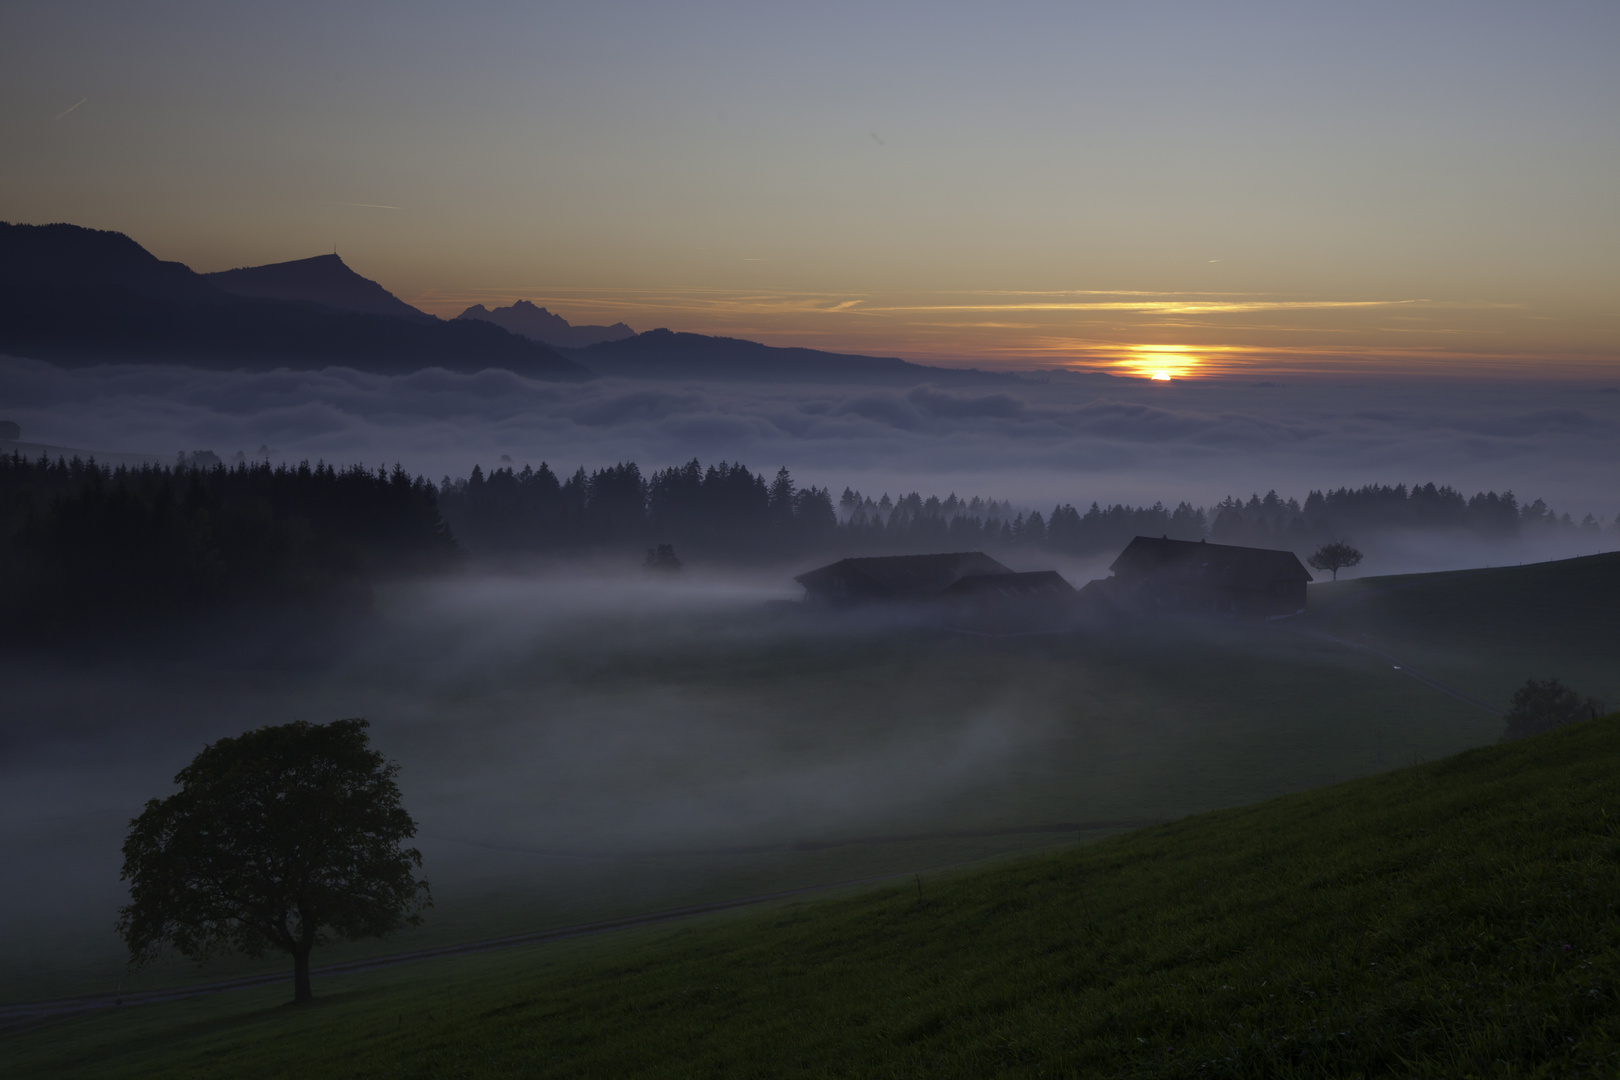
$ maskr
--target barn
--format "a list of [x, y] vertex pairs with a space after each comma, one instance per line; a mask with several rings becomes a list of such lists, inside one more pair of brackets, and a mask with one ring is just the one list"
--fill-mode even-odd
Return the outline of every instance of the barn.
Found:
[[795, 577], [805, 588], [808, 603], [838, 607], [903, 604], [926, 620], [954, 630], [995, 636], [1064, 630], [1073, 626], [1075, 591], [1056, 571], [1017, 573], [981, 552], [954, 553], [845, 559]]
[[834, 606], [850, 606], [863, 603], [936, 600], [942, 592], [962, 579], [975, 576], [1013, 573], [1010, 569], [981, 552], [952, 553], [879, 557], [847, 558], [797, 576], [794, 580], [806, 588], [806, 601]]
[[939, 594], [944, 606], [943, 620], [946, 626], [960, 631], [996, 636], [1033, 633], [1047, 633], [1070, 629], [1074, 625], [1076, 590], [1054, 570], [980, 575], [962, 578]]
[[1114, 576], [1106, 582], [1113, 594], [1125, 596], [1142, 607], [1253, 618], [1272, 618], [1302, 613], [1306, 607], [1306, 584], [1314, 579], [1294, 553], [1288, 551], [1136, 536], [1109, 568]]

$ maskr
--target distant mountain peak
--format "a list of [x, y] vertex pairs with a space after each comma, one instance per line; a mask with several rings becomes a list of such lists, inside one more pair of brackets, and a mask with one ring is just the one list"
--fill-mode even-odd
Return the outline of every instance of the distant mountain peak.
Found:
[[72, 365], [91, 363], [177, 363], [222, 370], [310, 369], [336, 365], [391, 375], [435, 367], [467, 372], [499, 367], [529, 378], [578, 381], [594, 377], [590, 371], [543, 346], [482, 322], [443, 322], [398, 301], [382, 287], [352, 272], [335, 254], [202, 276], [180, 263], [161, 261], [124, 234], [64, 225], [30, 226], [0, 222], [0, 353]]
[[360, 275], [347, 266], [336, 252], [286, 262], [217, 272], [204, 275], [217, 287], [238, 296], [319, 304], [333, 309], [405, 319], [418, 322], [436, 322], [436, 318], [400, 300], [377, 283]]
[[475, 320], [493, 323], [510, 332], [553, 347], [582, 348], [605, 342], [634, 338], [635, 332], [622, 322], [607, 326], [573, 326], [564, 318], [521, 298], [508, 306], [489, 309], [482, 304], [474, 304], [457, 316], [457, 320]]

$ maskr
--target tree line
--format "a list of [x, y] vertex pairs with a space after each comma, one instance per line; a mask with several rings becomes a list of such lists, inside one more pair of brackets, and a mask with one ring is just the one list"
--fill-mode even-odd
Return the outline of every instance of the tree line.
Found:
[[799, 487], [784, 466], [770, 481], [739, 463], [720, 462], [706, 467], [694, 460], [644, 476], [635, 463], [621, 463], [587, 472], [583, 467], [561, 480], [544, 461], [538, 468], [496, 468], [486, 475], [477, 465], [466, 479], [444, 479], [437, 490], [442, 511], [455, 534], [470, 551], [487, 554], [566, 553], [606, 549], [638, 550], [657, 544], [671, 544], [682, 556], [733, 561], [766, 560], [820, 552], [835, 545], [840, 525], [827, 488]]
[[1540, 500], [1521, 505], [1512, 492], [1481, 492], [1469, 497], [1448, 486], [1401, 484], [1311, 491], [1304, 503], [1270, 492], [1244, 500], [1228, 497], [1210, 507], [1091, 503], [1084, 511], [1062, 502], [1048, 512], [1016, 509], [1006, 500], [886, 494], [877, 499], [846, 487], [835, 505], [827, 488], [798, 487], [785, 467], [770, 481], [741, 464], [723, 462], [705, 467], [698, 460], [645, 475], [633, 461], [559, 478], [548, 465], [497, 468], [486, 475], [479, 466], [465, 479], [444, 478], [439, 487], [440, 506], [453, 531], [471, 552], [499, 554], [564, 552], [603, 548], [640, 549], [666, 543], [688, 558], [765, 561], [818, 553], [873, 554], [941, 550], [1032, 548], [1078, 556], [1118, 551], [1137, 534], [1245, 545], [1306, 549], [1344, 536], [1395, 528], [1468, 530], [1485, 537], [1504, 538], [1534, 529], [1583, 530], [1597, 537], [1605, 528], [1590, 514], [1581, 523], [1552, 511]]
[[182, 616], [243, 601], [363, 604], [377, 578], [433, 571], [447, 565], [457, 549], [439, 514], [435, 486], [396, 467], [371, 471], [360, 466], [239, 464], [234, 467], [153, 466], [109, 468], [90, 461], [35, 459], [0, 455], [0, 637], [15, 641], [47, 641], [168, 616]]
[[250, 601], [362, 604], [378, 578], [431, 572], [448, 566], [460, 552], [489, 557], [608, 554], [632, 566], [651, 549], [648, 565], [677, 566], [683, 561], [771, 563], [835, 556], [977, 549], [1091, 555], [1120, 551], [1136, 534], [1309, 551], [1321, 543], [1390, 528], [1467, 530], [1491, 538], [1538, 530], [1582, 530], [1593, 537], [1620, 534], [1620, 526], [1555, 514], [1540, 499], [1521, 505], [1512, 492], [1465, 495], [1450, 487], [1423, 484], [1313, 490], [1303, 503], [1271, 492], [1204, 507], [1057, 504], [1048, 514], [981, 497], [868, 496], [847, 487], [835, 502], [828, 488], [798, 485], [785, 467], [769, 479], [737, 462], [687, 463], [644, 474], [634, 461], [559, 476], [548, 466], [501, 467], [435, 483], [400, 469], [222, 462], [198, 453], [169, 466], [112, 469], [92, 462], [0, 457], [0, 640], [44, 640]]
[[[1596, 538], [1605, 533], [1604, 525], [1589, 513], [1580, 523], [1553, 511], [1540, 499], [1521, 505], [1512, 492], [1481, 492], [1467, 498], [1451, 487], [1429, 484], [1312, 490], [1303, 504], [1272, 491], [1243, 500], [1228, 497], [1206, 509], [1182, 502], [1170, 509], [1161, 502], [1148, 506], [1090, 504], [1083, 512], [1066, 503], [1056, 505], [1048, 515], [1036, 510], [1015, 512], [1009, 503], [975, 498], [963, 502], [954, 495], [924, 499], [914, 492], [894, 501], [886, 494], [877, 501], [847, 488], [840, 500], [840, 537], [851, 551], [900, 551], [944, 544], [993, 548], [1031, 547], [1064, 554], [1091, 555], [1121, 550], [1136, 535], [1265, 547], [1307, 549], [1346, 535], [1371, 533], [1393, 528], [1467, 530], [1488, 538], [1504, 538], [1535, 530], [1580, 530]], [[1619, 517], [1606, 531], [1620, 535]]]

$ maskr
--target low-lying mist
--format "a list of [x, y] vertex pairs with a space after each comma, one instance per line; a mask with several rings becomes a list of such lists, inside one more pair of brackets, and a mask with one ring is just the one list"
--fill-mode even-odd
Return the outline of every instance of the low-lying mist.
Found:
[[903, 664], [879, 682], [851, 686], [846, 661], [883, 627], [813, 623], [769, 612], [764, 602], [793, 594], [777, 578], [687, 575], [672, 581], [575, 565], [546, 575], [442, 578], [387, 593], [373, 618], [329, 630], [313, 658], [238, 623], [227, 642], [174, 641], [174, 651], [143, 649], [90, 662], [9, 658], [0, 800], [3, 858], [12, 871], [0, 917], [42, 942], [86, 937], [109, 949], [123, 829], [145, 800], [170, 793], [172, 777], [205, 742], [264, 724], [364, 715], [374, 722], [374, 743], [403, 765], [402, 782], [441, 902], [452, 909], [478, 881], [525, 882], [542, 911], [579, 884], [571, 866], [774, 846], [931, 820], [961, 791], [994, 775], [1031, 746], [1049, 719], [1014, 706], [1005, 688], [989, 687], [971, 703], [953, 702], [915, 683]]
[[[951, 635], [887, 618], [816, 616], [780, 602], [797, 594], [785, 569], [659, 575], [581, 561], [521, 574], [467, 571], [383, 589], [372, 614], [325, 623], [250, 618], [78, 657], [13, 653], [1, 661], [7, 691], [0, 784], [0, 854], [11, 875], [0, 909], [20, 944], [0, 978], [8, 999], [100, 989], [125, 975], [111, 923], [121, 899], [119, 846], [128, 822], [207, 741], [266, 724], [368, 716], [376, 745], [403, 766], [400, 779], [439, 904], [416, 940], [466, 940], [626, 912], [936, 866], [1083, 836], [1026, 831], [1160, 819], [1275, 794], [1491, 740], [1499, 726], [1423, 689], [1369, 677], [1363, 661], [1254, 630], [1130, 639], [1094, 634], [999, 640]], [[1299, 725], [1304, 683], [1330, 700]], [[176, 966], [143, 977], [196, 978]]]

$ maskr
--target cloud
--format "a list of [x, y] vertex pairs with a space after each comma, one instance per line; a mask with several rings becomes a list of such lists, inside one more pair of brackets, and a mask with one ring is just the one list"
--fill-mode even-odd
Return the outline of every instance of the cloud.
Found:
[[996, 394], [974, 397], [959, 396], [924, 386], [911, 391], [907, 400], [935, 416], [960, 419], [974, 417], [1015, 417], [1024, 411], [1025, 403], [1007, 394]]
[[742, 461], [763, 472], [786, 464], [802, 481], [865, 490], [975, 491], [1046, 507], [1055, 502], [1213, 500], [1272, 488], [1301, 497], [1314, 487], [1435, 480], [1472, 490], [1510, 488], [1580, 515], [1590, 510], [1612, 520], [1620, 508], [1620, 396], [1569, 383], [1399, 383], [1311, 381], [1261, 387], [1213, 380], [1151, 385], [1138, 380], [1064, 376], [983, 392], [927, 385], [909, 389], [605, 380], [577, 386], [535, 382], [501, 370], [462, 375], [435, 369], [392, 377], [335, 368], [314, 372], [223, 373], [164, 366], [106, 366], [69, 371], [30, 360], [0, 358], [0, 418], [19, 422], [30, 441], [105, 451], [145, 452], [168, 459], [178, 450], [211, 449], [225, 457], [267, 444], [287, 458], [403, 465], [430, 476], [465, 475], [476, 462], [488, 468], [502, 456], [564, 470], [635, 460], [648, 470], [691, 459]]
[[74, 104], [52, 118], [53, 123], [60, 120], [73, 112], [88, 101], [88, 95], [87, 95]]

